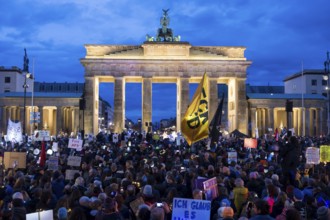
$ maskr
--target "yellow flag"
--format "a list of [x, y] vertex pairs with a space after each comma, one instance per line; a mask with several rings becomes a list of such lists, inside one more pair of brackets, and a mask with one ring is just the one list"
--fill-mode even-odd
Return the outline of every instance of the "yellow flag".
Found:
[[208, 81], [206, 73], [204, 73], [203, 77], [194, 95], [193, 99], [188, 108], [181, 123], [182, 133], [187, 141], [189, 145], [202, 139], [208, 137], [209, 131], [208, 108], [209, 91], [208, 86]]

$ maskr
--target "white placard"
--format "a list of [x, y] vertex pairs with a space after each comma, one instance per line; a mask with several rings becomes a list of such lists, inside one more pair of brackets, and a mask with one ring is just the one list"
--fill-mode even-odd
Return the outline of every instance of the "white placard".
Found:
[[75, 139], [70, 138], [69, 141], [68, 148], [70, 148], [74, 149], [78, 151], [81, 151], [82, 149], [83, 140]]
[[112, 140], [114, 143], [118, 143], [118, 134], [113, 134], [112, 139]]
[[80, 167], [81, 163], [81, 157], [79, 156], [69, 156], [68, 158], [67, 165], [70, 166], [75, 166]]
[[36, 141], [50, 141], [50, 134], [48, 130], [38, 130], [34, 131], [34, 134], [33, 139]]
[[41, 219], [53, 220], [53, 210], [45, 210], [47, 211], [36, 212], [28, 214], [26, 214], [26, 220], [43, 220]]
[[312, 147], [308, 147], [306, 150], [306, 164], [319, 164], [320, 162], [320, 149], [318, 148]]
[[57, 142], [53, 142], [52, 147], [52, 149], [54, 152], [58, 152], [58, 143]]
[[9, 119], [8, 119], [7, 136], [7, 140], [5, 141], [8, 141], [16, 143], [21, 143], [23, 140], [21, 124], [21, 122], [17, 122], [17, 123], [14, 122]]
[[186, 199], [180, 198], [174, 198], [173, 203], [173, 205], [172, 220], [177, 220], [196, 219], [210, 219], [211, 205], [211, 201], [203, 200]]

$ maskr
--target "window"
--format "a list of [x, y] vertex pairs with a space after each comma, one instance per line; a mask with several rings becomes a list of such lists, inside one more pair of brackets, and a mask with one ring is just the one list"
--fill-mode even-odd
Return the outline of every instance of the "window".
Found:
[[317, 80], [316, 79], [312, 79], [311, 84], [313, 86], [317, 86]]
[[323, 93], [321, 94], [325, 97], [327, 97], [327, 93]]
[[5, 89], [4, 92], [6, 93], [10, 92], [10, 89]]
[[327, 86], [327, 80], [322, 80], [322, 86]]
[[11, 78], [9, 77], [5, 77], [5, 83], [10, 83], [11, 82]]

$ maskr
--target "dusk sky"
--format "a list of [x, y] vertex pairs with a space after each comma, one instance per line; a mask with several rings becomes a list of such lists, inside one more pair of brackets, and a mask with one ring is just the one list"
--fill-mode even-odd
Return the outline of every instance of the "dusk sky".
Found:
[[[283, 85], [283, 79], [287, 76], [301, 71], [302, 62], [305, 69], [323, 69], [327, 50], [330, 50], [330, 0], [190, 0], [164, 1], [138, 0], [96, 0], [92, 1], [78, 0], [15, 0], [1, 2], [0, 13], [0, 65], [5, 67], [16, 66], [22, 68], [23, 64], [24, 48], [26, 48], [30, 61], [30, 72], [34, 71], [36, 81], [55, 82], [83, 82], [84, 70], [79, 60], [85, 56], [84, 44], [108, 44], [141, 45], [145, 40], [146, 33], [155, 37], [163, 9], [169, 9], [170, 23], [169, 27], [174, 31], [174, 35], [180, 35], [182, 41], [186, 41], [195, 46], [243, 46], [247, 48], [245, 54], [248, 60], [252, 60], [252, 65], [247, 69], [248, 76], [247, 83], [254, 85]], [[175, 116], [175, 101], [171, 100], [168, 109], [164, 108], [164, 103], [168, 103], [166, 97], [175, 96], [175, 84], [166, 84], [153, 86], [153, 116], [159, 118]], [[141, 86], [127, 85], [127, 116], [136, 119], [141, 113], [140, 94], [136, 97], [136, 92], [140, 93]], [[111, 95], [113, 86], [103, 86], [109, 89], [109, 103], [113, 103]]]

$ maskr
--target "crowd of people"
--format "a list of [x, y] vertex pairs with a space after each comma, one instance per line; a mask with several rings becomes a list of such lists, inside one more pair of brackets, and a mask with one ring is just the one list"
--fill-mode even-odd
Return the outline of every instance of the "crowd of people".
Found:
[[[45, 166], [39, 166], [40, 157], [34, 153], [36, 148], [41, 149], [41, 142], [27, 142], [20, 144], [5, 143], [2, 139], [1, 156], [7, 151], [26, 152], [26, 168], [2, 167], [1, 176], [2, 185], [0, 191], [0, 219], [26, 219], [26, 214], [53, 209], [54, 219], [83, 220], [87, 219], [104, 220], [163, 220], [172, 219], [174, 198], [205, 200], [206, 196], [204, 190], [196, 186], [195, 181], [200, 177], [208, 179], [216, 177], [217, 183], [217, 196], [211, 199], [210, 220], [249, 219], [253, 220], [262, 219], [291, 219], [330, 220], [329, 206], [330, 198], [330, 183], [329, 178], [330, 166], [326, 163], [312, 165], [306, 164], [305, 152], [307, 147], [329, 144], [327, 137], [306, 137], [284, 136], [277, 140], [273, 137], [258, 139], [257, 148], [244, 148], [244, 139], [237, 137], [221, 137], [217, 143], [208, 144], [207, 138], [190, 146], [182, 140], [179, 144], [169, 138], [153, 138], [152, 134], [143, 134], [136, 132], [119, 134], [118, 141], [114, 141], [113, 134], [100, 133], [93, 138], [85, 138], [81, 152], [68, 147], [69, 135], [61, 134], [51, 141], [47, 141], [46, 150], [52, 148], [54, 142], [58, 143], [58, 150], [47, 156]], [[81, 156], [81, 167], [72, 167], [67, 164], [69, 156]], [[50, 170], [47, 163], [50, 156], [58, 156], [58, 170]], [[237, 159], [228, 161], [228, 152], [237, 152]], [[66, 178], [66, 170], [77, 170], [72, 178]], [[189, 218], [181, 216], [180, 220]]]

